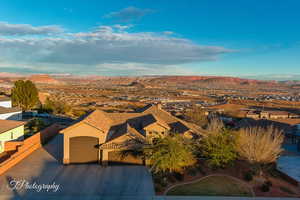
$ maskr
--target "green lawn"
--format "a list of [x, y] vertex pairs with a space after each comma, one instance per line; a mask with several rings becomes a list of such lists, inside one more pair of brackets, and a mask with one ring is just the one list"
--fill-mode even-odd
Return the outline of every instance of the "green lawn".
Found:
[[196, 195], [203, 196], [252, 196], [250, 189], [246, 186], [229, 177], [223, 176], [212, 176], [203, 179], [195, 183], [178, 186], [170, 190], [167, 194], [168, 195], [185, 195], [198, 196]]

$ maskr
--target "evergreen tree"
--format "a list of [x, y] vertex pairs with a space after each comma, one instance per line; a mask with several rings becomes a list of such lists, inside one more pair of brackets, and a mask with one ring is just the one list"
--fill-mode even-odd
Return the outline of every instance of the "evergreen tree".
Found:
[[24, 110], [29, 110], [33, 108], [39, 101], [38, 95], [38, 91], [34, 83], [29, 80], [23, 81], [24, 80], [19, 80], [14, 83], [14, 86], [12, 90], [12, 98], [13, 104], [20, 107]]
[[234, 134], [230, 131], [224, 128], [216, 132], [211, 132], [201, 140], [200, 145], [200, 152], [201, 150], [203, 156], [208, 159], [208, 164], [212, 167], [225, 167], [232, 162], [237, 159], [236, 146], [236, 138]]
[[150, 149], [145, 148], [145, 153], [149, 160], [152, 165], [152, 169], [156, 172], [181, 172], [187, 167], [194, 165], [197, 162], [193, 154], [192, 147], [187, 139], [183, 138], [185, 136], [175, 135], [173, 136], [167, 136], [163, 138], [159, 138], [156, 143], [152, 144]]
[[193, 154], [192, 146], [189, 140], [180, 135], [170, 135], [163, 138], [159, 137], [153, 142], [147, 142], [147, 140], [142, 140], [137, 138], [133, 138], [127, 141], [128, 147], [121, 152], [121, 156], [125, 157], [127, 155], [131, 155], [135, 157], [139, 157], [148, 160], [151, 167], [151, 171], [156, 173], [163, 172], [181, 172], [187, 167], [194, 165], [197, 162]]

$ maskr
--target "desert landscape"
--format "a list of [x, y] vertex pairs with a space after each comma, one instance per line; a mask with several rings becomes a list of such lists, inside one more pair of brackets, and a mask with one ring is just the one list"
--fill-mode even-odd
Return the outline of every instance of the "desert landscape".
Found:
[[232, 200], [295, 200], [300, 198], [300, 72], [299, 63], [300, 41], [300, 1], [210, 0], [135, 1], [95, 0], [1, 0], [0, 8], [0, 200], [74, 200], [98, 199], [105, 200]]

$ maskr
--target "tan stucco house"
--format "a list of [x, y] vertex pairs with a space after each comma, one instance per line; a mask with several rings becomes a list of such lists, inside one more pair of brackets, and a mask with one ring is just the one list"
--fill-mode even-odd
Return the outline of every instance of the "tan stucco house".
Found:
[[270, 114], [270, 119], [285, 119], [289, 118], [289, 113], [284, 111], [271, 111]]
[[181, 134], [183, 134], [188, 137], [192, 137], [201, 131], [199, 127], [193, 124], [188, 123], [177, 118], [165, 111], [158, 105], [149, 105], [133, 113], [110, 113], [100, 110], [96, 110], [79, 120], [74, 124], [61, 131], [64, 138], [64, 151], [63, 162], [64, 164], [75, 163], [82, 163], [97, 162], [105, 165], [111, 163], [144, 164], [144, 161], [130, 156], [123, 158], [120, 157], [119, 151], [124, 148], [126, 148], [126, 142], [133, 137], [152, 141], [154, 137], [167, 135], [170, 132]]

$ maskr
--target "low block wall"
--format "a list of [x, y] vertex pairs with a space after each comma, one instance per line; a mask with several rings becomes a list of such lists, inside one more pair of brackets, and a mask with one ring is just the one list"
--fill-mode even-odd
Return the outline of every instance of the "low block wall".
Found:
[[4, 146], [5, 152], [12, 151], [16, 151], [19, 146], [23, 145], [23, 141], [8, 141], [6, 142], [5, 142]]
[[59, 131], [64, 127], [58, 124], [54, 124], [50, 126], [39, 132], [28, 138], [23, 141], [13, 141], [5, 142], [5, 151], [17, 151], [11, 155], [6, 159], [0, 163], [0, 175], [18, 163], [29, 155], [36, 150], [46, 143], [53, 137], [59, 133]]

